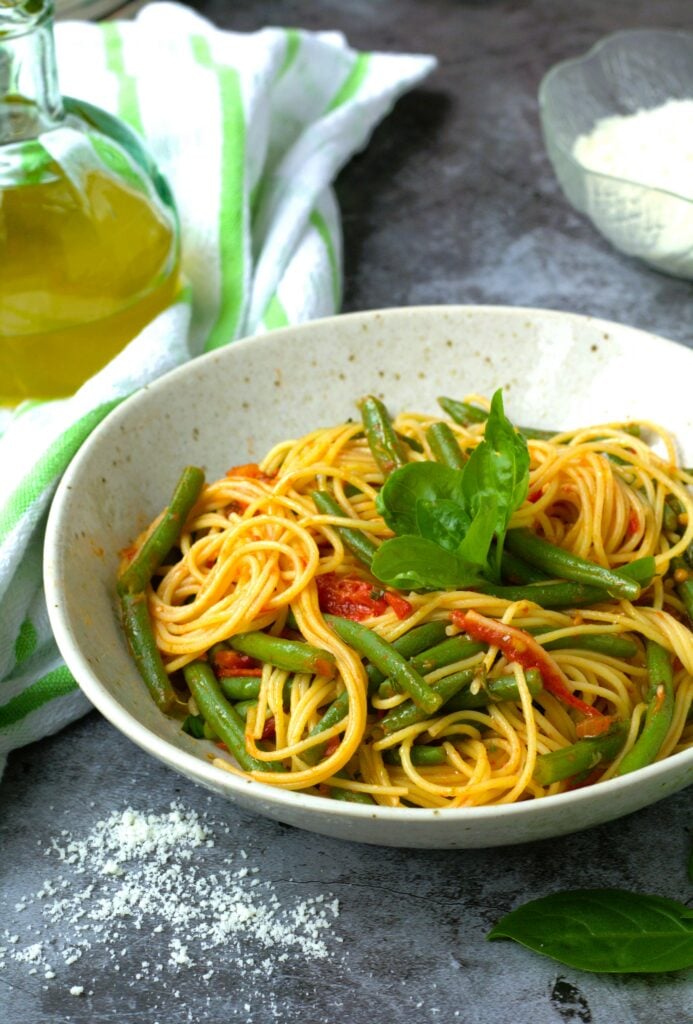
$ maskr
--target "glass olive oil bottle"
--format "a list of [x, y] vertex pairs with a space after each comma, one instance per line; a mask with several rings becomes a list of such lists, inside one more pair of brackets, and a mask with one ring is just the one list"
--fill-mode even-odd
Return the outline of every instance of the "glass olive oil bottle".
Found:
[[69, 395], [120, 351], [152, 318], [174, 300], [179, 284], [179, 245], [177, 220], [170, 192], [137, 138], [123, 123], [87, 103], [61, 97], [58, 87], [52, 32], [52, 4], [46, 0], [0, 0], [0, 405], [13, 405], [27, 398], [44, 399]]

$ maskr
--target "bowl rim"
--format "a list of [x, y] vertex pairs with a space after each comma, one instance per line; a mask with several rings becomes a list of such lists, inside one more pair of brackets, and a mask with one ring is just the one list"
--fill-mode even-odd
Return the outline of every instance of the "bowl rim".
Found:
[[642, 780], [665, 780], [676, 766], [689, 766], [693, 772], [693, 746], [627, 775], [612, 778], [594, 787], [579, 788], [545, 798], [512, 803], [455, 808], [397, 808], [346, 802], [268, 784], [216, 767], [208, 757], [189, 753], [166, 738], [156, 735], [110, 693], [72, 637], [68, 618], [62, 615], [61, 586], [58, 577], [60, 541], [64, 504], [92, 447], [127, 418], [131, 409], [148, 402], [152, 392], [198, 368], [201, 363], [238, 358], [249, 345], [256, 346], [272, 338], [289, 340], [305, 331], [328, 329], [335, 321], [372, 319], [405, 315], [430, 316], [484, 313], [501, 313], [522, 321], [530, 317], [552, 317], [593, 324], [608, 330], [625, 329], [657, 344], [693, 352], [685, 345], [630, 325], [574, 312], [522, 306], [445, 304], [363, 310], [309, 321], [241, 339], [230, 345], [203, 354], [173, 369], [128, 397], [107, 415], [85, 441], [69, 465], [58, 486], [50, 508], [46, 528], [44, 552], [44, 582], [50, 624], [61, 655], [89, 702], [121, 733], [152, 756], [182, 774], [214, 790], [242, 798], [254, 790], [253, 797], [266, 805], [304, 813], [306, 818], [321, 818], [328, 812], [332, 819], [376, 820], [394, 823], [443, 821], [468, 827], [495, 819], [538, 819], [592, 801], [596, 792], [618, 804], [618, 794], [637, 787]]
[[[550, 133], [547, 129], [547, 93], [553, 82], [557, 78], [567, 69], [589, 61], [618, 40], [640, 36], [664, 36], [683, 38], [689, 40], [693, 52], [693, 32], [683, 29], [653, 28], [642, 27], [617, 30], [600, 39], [582, 54], [562, 60], [554, 65], [543, 75], [538, 88], [538, 104], [543, 132], [547, 145]], [[677, 199], [686, 203], [693, 203], [693, 196], [685, 196], [678, 192], [632, 179], [591, 168], [576, 158], [573, 153], [551, 135], [551, 143], [578, 171], [604, 180], [642, 189], [648, 192]]]

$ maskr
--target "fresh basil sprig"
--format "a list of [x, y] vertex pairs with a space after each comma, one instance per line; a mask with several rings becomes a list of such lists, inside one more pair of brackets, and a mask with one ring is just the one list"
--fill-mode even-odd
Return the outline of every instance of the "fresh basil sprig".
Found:
[[[409, 463], [391, 473], [378, 496], [376, 507], [396, 536], [382, 544], [373, 560], [372, 571], [379, 580], [398, 588], [450, 588], [472, 585], [486, 579], [498, 580], [503, 542], [510, 518], [527, 496], [529, 476], [529, 456], [526, 441], [505, 416], [501, 391], [497, 390], [493, 397], [483, 439], [460, 471], [431, 461]], [[494, 537], [496, 541], [493, 565], [491, 559]]]
[[593, 889], [561, 892], [528, 902], [502, 918], [487, 935], [488, 939], [511, 939], [534, 951], [581, 970], [604, 973], [662, 973], [693, 967], [693, 909], [679, 902], [652, 895], [636, 894], [617, 889]]

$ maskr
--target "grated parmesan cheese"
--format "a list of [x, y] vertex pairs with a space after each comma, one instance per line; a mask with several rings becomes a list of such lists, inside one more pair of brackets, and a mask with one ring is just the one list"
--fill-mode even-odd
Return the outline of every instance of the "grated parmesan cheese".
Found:
[[[341, 939], [333, 933], [339, 910], [338, 900], [322, 896], [292, 900], [280, 899], [272, 883], [257, 877], [259, 868], [248, 868], [246, 850], [235, 851], [241, 865], [234, 867], [234, 850], [228, 849], [228, 868], [206, 871], [204, 852], [218, 842], [220, 827], [180, 804], [173, 804], [162, 815], [126, 808], [97, 823], [87, 835], [78, 838], [63, 830], [44, 851], [49, 876], [29, 899], [15, 907], [17, 914], [33, 903], [41, 910], [42, 935], [23, 936], [16, 920], [2, 937], [8, 945], [0, 945], [0, 969], [10, 962], [29, 965], [29, 974], [41, 968], [45, 981], [66, 984], [71, 995], [91, 994], [86, 978], [73, 977], [86, 952], [96, 952], [100, 961], [135, 985], [143, 979], [161, 979], [163, 985], [182, 972], [194, 972], [196, 984], [210, 984], [218, 964], [232, 958], [239, 978], [267, 979], [292, 956], [322, 961], [333, 955]], [[128, 979], [124, 961], [130, 944], [145, 930], [153, 959], [139, 961]]]
[[693, 200], [693, 99], [670, 99], [662, 105], [628, 115], [617, 115], [599, 119], [589, 133], [579, 136], [574, 144], [573, 154], [582, 164], [595, 171], [669, 191]]

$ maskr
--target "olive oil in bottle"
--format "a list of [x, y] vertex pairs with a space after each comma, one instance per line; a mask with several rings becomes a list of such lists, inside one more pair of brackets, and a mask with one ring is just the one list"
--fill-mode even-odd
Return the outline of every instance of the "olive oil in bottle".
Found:
[[91, 105], [60, 97], [53, 57], [51, 7], [42, 0], [19, 0], [0, 10], [0, 405], [13, 405], [25, 399], [44, 399], [69, 395], [127, 345], [145, 325], [174, 300], [179, 285], [177, 220], [169, 191], [134, 135], [120, 122]]

